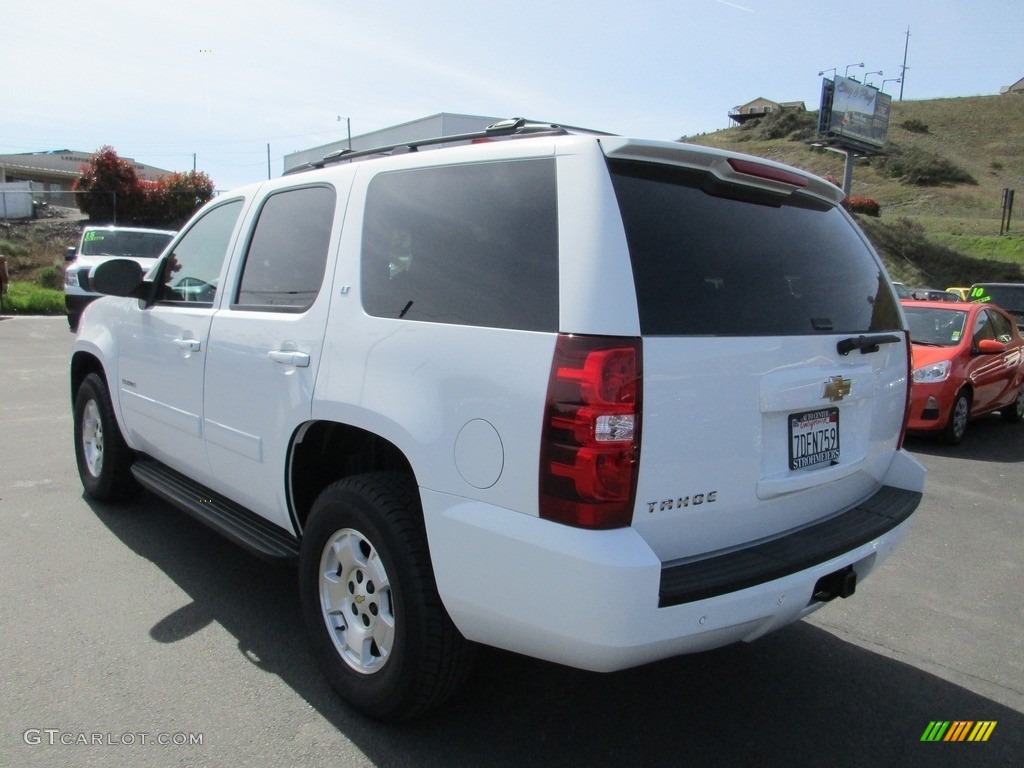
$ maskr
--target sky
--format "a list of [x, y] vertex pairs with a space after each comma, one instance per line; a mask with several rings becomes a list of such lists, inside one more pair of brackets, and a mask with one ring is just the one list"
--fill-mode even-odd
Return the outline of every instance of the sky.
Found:
[[[812, 0], [587, 0], [512, 1], [296, 0], [289, 2], [202, 0], [131, 1], [3, 0], [0, 102], [0, 154], [67, 149], [89, 153], [109, 144], [121, 156], [171, 171], [206, 171], [221, 191], [268, 178], [282, 172], [284, 155], [346, 138], [348, 125], [358, 135], [443, 112], [501, 117], [520, 116], [644, 138], [672, 140], [729, 127], [728, 110], [759, 97], [818, 106], [823, 71], [875, 83], [897, 99], [914, 100], [994, 94], [1024, 77], [1024, 19], [1019, 0], [857, 0], [847, 3]], [[907, 56], [903, 84], [896, 81]]]

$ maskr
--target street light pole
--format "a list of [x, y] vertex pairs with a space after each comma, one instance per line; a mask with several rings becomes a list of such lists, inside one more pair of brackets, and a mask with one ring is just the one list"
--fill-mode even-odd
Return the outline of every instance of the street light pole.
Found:
[[902, 78], [892, 78], [888, 79], [882, 80], [882, 84], [880, 90], [884, 93], [884, 88], [886, 83], [891, 82], [895, 82], [900, 83], [902, 80]]
[[908, 68], [907, 65], [907, 54], [909, 46], [910, 29], [908, 25], [905, 35], [906, 35], [905, 48], [903, 62], [901, 69], [899, 83], [900, 81], [900, 88], [899, 101], [903, 101], [903, 82], [905, 77], [905, 73]]

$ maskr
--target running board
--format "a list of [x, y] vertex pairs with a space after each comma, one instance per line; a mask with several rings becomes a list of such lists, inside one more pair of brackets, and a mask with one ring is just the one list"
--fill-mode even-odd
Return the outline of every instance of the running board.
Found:
[[299, 543], [295, 536], [252, 512], [152, 459], [139, 459], [132, 466], [132, 473], [143, 487], [179, 508], [252, 553], [264, 559], [294, 561], [299, 557]]

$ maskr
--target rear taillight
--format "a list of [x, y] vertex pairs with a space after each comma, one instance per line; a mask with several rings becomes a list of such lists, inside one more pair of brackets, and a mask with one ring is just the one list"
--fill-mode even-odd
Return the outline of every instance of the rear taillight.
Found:
[[628, 526], [632, 519], [638, 470], [642, 387], [640, 339], [630, 338], [560, 335], [557, 341], [549, 381], [541, 450], [540, 485], [540, 517], [580, 527], [605, 529]]

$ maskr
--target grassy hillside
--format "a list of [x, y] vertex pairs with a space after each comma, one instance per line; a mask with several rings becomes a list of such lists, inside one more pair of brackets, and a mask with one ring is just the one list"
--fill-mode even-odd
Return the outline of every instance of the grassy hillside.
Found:
[[[886, 152], [941, 161], [972, 178], [975, 183], [947, 183], [931, 186], [917, 185], [885, 174], [886, 159], [866, 158], [855, 161], [851, 197], [870, 197], [881, 205], [880, 219], [860, 218], [894, 275], [913, 284], [943, 287], [993, 279], [1024, 281], [1024, 96], [1001, 95], [893, 102]], [[836, 180], [843, 178], [844, 155], [807, 144], [810, 134], [806, 122], [783, 138], [763, 139], [769, 125], [751, 124], [680, 140], [739, 151], [784, 162]], [[1014, 217], [1009, 235], [999, 236], [1003, 188], [1016, 189]]]

